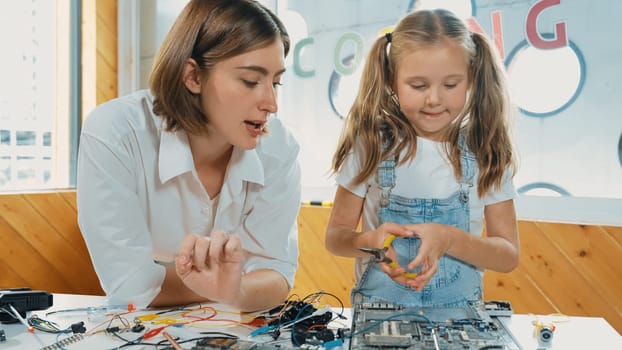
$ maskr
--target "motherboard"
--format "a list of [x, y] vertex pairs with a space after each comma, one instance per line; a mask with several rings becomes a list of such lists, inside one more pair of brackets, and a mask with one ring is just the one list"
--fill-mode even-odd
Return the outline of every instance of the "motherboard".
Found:
[[500, 313], [498, 309], [494, 307], [494, 312], [489, 313], [490, 303], [479, 303], [463, 308], [424, 308], [408, 307], [397, 304], [379, 302], [354, 304], [350, 344], [349, 348], [358, 350], [381, 349], [420, 350], [474, 350], [489, 349], [522, 350], [512, 335], [498, 319]]

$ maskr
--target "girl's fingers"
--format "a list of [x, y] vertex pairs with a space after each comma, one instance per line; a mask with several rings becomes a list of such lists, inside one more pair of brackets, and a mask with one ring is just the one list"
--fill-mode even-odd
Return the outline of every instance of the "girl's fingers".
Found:
[[420, 266], [424, 258], [422, 256], [418, 255], [417, 255], [414, 260], [413, 260], [409, 263], [407, 267], [409, 270], [413, 270]]
[[409, 230], [406, 226], [399, 224], [389, 222], [382, 224], [380, 227], [381, 232], [385, 234], [392, 234], [396, 236], [405, 237], [409, 237], [413, 235], [414, 233], [413, 231]]
[[433, 276], [436, 272], [437, 270], [437, 266], [436, 264], [430, 265], [426, 263], [423, 267], [420, 274], [419, 274], [417, 278], [427, 283]]
[[380, 269], [392, 278], [395, 278], [399, 276], [406, 271], [401, 267], [393, 268], [389, 266], [386, 264], [380, 264]]

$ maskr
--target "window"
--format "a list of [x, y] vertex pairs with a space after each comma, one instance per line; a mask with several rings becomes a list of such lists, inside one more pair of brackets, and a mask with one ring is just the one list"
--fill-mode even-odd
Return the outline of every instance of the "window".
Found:
[[0, 84], [0, 191], [28, 191], [70, 187], [74, 184], [75, 156], [77, 140], [76, 136], [78, 115], [72, 111], [72, 103], [77, 100], [74, 86], [79, 66], [77, 59], [78, 45], [70, 45], [77, 42], [78, 0], [34, 0], [25, 2], [1, 2], [0, 7], [0, 21], [3, 27], [2, 34], [3, 52], [0, 74], [3, 78]]

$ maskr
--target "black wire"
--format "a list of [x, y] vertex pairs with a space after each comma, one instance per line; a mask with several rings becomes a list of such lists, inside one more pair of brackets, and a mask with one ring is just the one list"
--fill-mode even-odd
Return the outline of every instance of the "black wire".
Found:
[[291, 331], [292, 343], [293, 341], [294, 345], [299, 346], [303, 344], [301, 343], [299, 344], [298, 340], [299, 340], [296, 334], [296, 330], [295, 327], [297, 326], [297, 322], [299, 322], [298, 318], [301, 316], [304, 309], [308, 307], [309, 306], [314, 307], [310, 304], [308, 303], [302, 307], [298, 312], [295, 317], [292, 324]]
[[177, 342], [180, 344], [195, 341], [199, 341], [205, 339], [233, 339], [238, 340], [238, 337], [213, 337], [208, 336], [204, 337], [198, 337], [180, 341]]
[[214, 335], [222, 337], [230, 338], [239, 339], [239, 337], [233, 334], [224, 332], [216, 331], [204, 331], [199, 333], [207, 336], [208, 335]]
[[196, 305], [198, 305], [200, 309], [202, 306], [202, 304], [200, 303], [193, 303], [195, 304], [190, 304], [182, 306], [175, 307], [170, 309], [161, 310], [161, 311], [155, 313], [156, 315], [160, 315], [177, 311], [181, 311], [192, 310], [191, 306]]
[[138, 338], [134, 340], [130, 340], [123, 337], [118, 334], [118, 332], [109, 332], [109, 333], [125, 342], [125, 344], [119, 346], [111, 349], [119, 349], [131, 346], [143, 345], [152, 346], [157, 346], [157, 344], [151, 343], [147, 343], [142, 341], [143, 339], [143, 335]]
[[[110, 333], [126, 343], [124, 344], [112, 349], [119, 349], [128, 347], [141, 345], [144, 346], [152, 346], [156, 348], [156, 350], [161, 346], [171, 344], [166, 340], [162, 340], [157, 343], [153, 343], [143, 342], [143, 336], [140, 337], [134, 340], [130, 340], [123, 337], [117, 332], [110, 332]], [[197, 337], [183, 340], [176, 340], [180, 344], [207, 339], [223, 338], [232, 339], [239, 339], [239, 337], [235, 335], [230, 333], [214, 331], [213, 332], [201, 332], [201, 334], [206, 334], [210, 336]]]
[[315, 295], [320, 296], [320, 297], [323, 295], [327, 295], [332, 297], [339, 302], [341, 308], [341, 312], [337, 316], [341, 319], [346, 319], [348, 318], [344, 316], [345, 309], [343, 301], [337, 296], [336, 295], [329, 292], [321, 291], [315, 293], [307, 295], [303, 300], [303, 301]]
[[110, 329], [114, 320], [117, 318], [118, 318], [122, 325], [126, 327], [127, 328], [131, 327], [131, 324], [124, 318], [120, 316], [122, 315], [116, 314], [109, 320], [107, 329]]

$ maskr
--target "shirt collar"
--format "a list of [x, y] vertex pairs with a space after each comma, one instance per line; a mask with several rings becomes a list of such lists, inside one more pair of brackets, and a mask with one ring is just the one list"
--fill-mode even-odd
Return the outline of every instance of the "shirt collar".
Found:
[[182, 130], [171, 132], [161, 129], [158, 166], [160, 181], [164, 183], [173, 178], [183, 173], [191, 171], [195, 168], [186, 132]]
[[[172, 132], [161, 130], [159, 156], [159, 171], [160, 181], [164, 183], [173, 178], [194, 169], [194, 164], [190, 147], [186, 131], [180, 130]], [[264, 186], [264, 168], [256, 149], [246, 150], [234, 148], [229, 165], [228, 173], [228, 181], [232, 187], [233, 192], [237, 192], [241, 191], [243, 181], [252, 182]]]
[[229, 165], [229, 179], [232, 185], [239, 184], [245, 181], [256, 183], [260, 185], [264, 185], [264, 168], [256, 149], [246, 150], [234, 148]]

